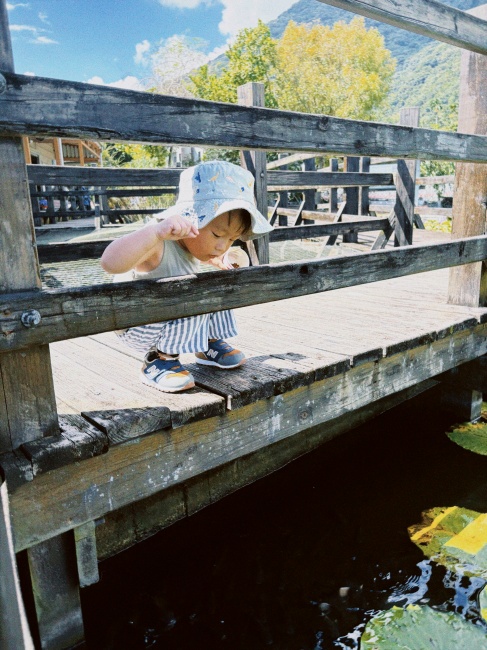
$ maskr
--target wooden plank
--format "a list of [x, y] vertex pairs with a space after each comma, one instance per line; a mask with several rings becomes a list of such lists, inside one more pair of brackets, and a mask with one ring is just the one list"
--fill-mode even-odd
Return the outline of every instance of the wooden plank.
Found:
[[[143, 384], [140, 380], [141, 361], [94, 340], [88, 339], [74, 340], [53, 345], [53, 359], [56, 381], [56, 394], [76, 411], [106, 434], [112, 445], [158, 430], [217, 415], [224, 412], [224, 403], [222, 399], [203, 390], [196, 388], [181, 394], [163, 393]], [[70, 374], [72, 367], [76, 367], [76, 382], [71, 381]], [[110, 367], [109, 377], [105, 370]]]
[[80, 587], [84, 587], [89, 586], [98, 582], [100, 578], [98, 569], [97, 548], [96, 544], [95, 523], [93, 520], [74, 529], [74, 535], [78, 573]]
[[[3, 295], [0, 304], [0, 350], [19, 349], [23, 347], [176, 318], [315, 293], [462, 264], [487, 259], [487, 235], [447, 243], [382, 250], [358, 256], [333, 258], [287, 264], [272, 264], [255, 267], [165, 279], [156, 282], [139, 281], [74, 288], [59, 289]], [[21, 315], [30, 310], [37, 310], [42, 317], [37, 327], [26, 328], [22, 324]]]
[[287, 156], [283, 154], [284, 157], [278, 159], [267, 163], [267, 169], [270, 170], [285, 166], [294, 162], [299, 162], [313, 157], [313, 154], [296, 153], [291, 155]]
[[115, 446], [106, 454], [41, 475], [17, 488], [11, 496], [11, 508], [17, 551], [141, 499], [273, 443], [325, 422], [329, 422], [387, 396], [408, 388], [452, 367], [487, 353], [487, 325], [478, 325], [474, 330], [459, 332], [412, 351], [358, 366], [345, 373], [249, 405], [220, 417], [186, 425], [169, 433], [159, 432], [140, 438], [136, 445], [126, 444]]
[[483, 356], [472, 361], [454, 368], [438, 376], [439, 381], [458, 387], [478, 391], [482, 393], [487, 393], [487, 357]]
[[179, 179], [182, 169], [165, 168], [161, 169], [133, 169], [102, 167], [71, 167], [67, 166], [61, 167], [45, 165], [27, 165], [28, 178], [30, 185], [80, 185], [100, 187], [107, 186], [116, 187], [120, 186], [130, 187], [134, 186], [141, 187], [159, 187], [176, 190], [179, 184]]
[[277, 191], [299, 189], [336, 187], [379, 186], [394, 186], [393, 174], [379, 173], [370, 173], [349, 171], [343, 172], [297, 171], [281, 171], [279, 172], [268, 172], [268, 187], [269, 191]]
[[33, 592], [37, 616], [42, 648], [53, 649], [70, 648], [83, 640], [84, 634], [73, 535], [69, 532], [42, 542], [28, 549], [28, 555]]
[[487, 54], [487, 21], [477, 19], [464, 12], [434, 0], [429, 0], [425, 2], [421, 0], [401, 0], [401, 4], [388, 0], [320, 0], [321, 2], [405, 29], [452, 45], [483, 54]]
[[61, 137], [75, 136], [91, 139], [201, 145], [241, 149], [283, 151], [308, 151], [355, 155], [385, 155], [397, 158], [456, 160], [475, 162], [487, 162], [486, 137], [423, 129], [411, 129], [401, 126], [316, 115], [174, 97], [94, 85], [6, 73], [7, 90], [0, 98], [1, 108], [0, 135], [45, 135]]
[[[396, 189], [396, 201], [394, 209], [395, 246], [404, 246], [411, 245], [413, 240], [413, 226], [415, 207], [415, 185], [417, 165], [417, 161], [413, 161], [397, 160]], [[403, 108], [400, 112], [400, 124], [404, 126], [415, 127], [419, 127], [419, 108]]]
[[0, 647], [4, 650], [34, 650], [34, 646], [27, 620], [21, 592], [13, 543], [6, 483], [0, 477], [0, 555], [1, 559], [0, 566]]
[[268, 235], [271, 242], [278, 242], [317, 237], [321, 237], [333, 235], [342, 235], [348, 233], [367, 232], [387, 229], [390, 224], [389, 219], [381, 219], [375, 218], [367, 219], [358, 218], [354, 221], [349, 221], [317, 225], [308, 225], [277, 228]]
[[[478, 165], [457, 164], [456, 169], [454, 195], [452, 233], [454, 237], [484, 233], [486, 228], [487, 165]], [[487, 98], [484, 92], [479, 91], [487, 86], [487, 63], [484, 56], [463, 52], [461, 60], [459, 109], [459, 122], [458, 129], [467, 133], [487, 135]], [[459, 270], [450, 272], [450, 283], [448, 295], [449, 302], [472, 306], [487, 305], [487, 275], [483, 264], [474, 264]], [[472, 10], [475, 15], [487, 19], [487, 4]]]
[[327, 424], [306, 430], [292, 437], [268, 446], [194, 478], [182, 484], [163, 491], [134, 504], [127, 506], [105, 516], [102, 524], [96, 528], [98, 555], [101, 561], [127, 548], [177, 521], [201, 510], [227, 495], [265, 476], [343, 433], [366, 422], [400, 403], [437, 385], [432, 379], [410, 388], [377, 401], [361, 409], [355, 410]]

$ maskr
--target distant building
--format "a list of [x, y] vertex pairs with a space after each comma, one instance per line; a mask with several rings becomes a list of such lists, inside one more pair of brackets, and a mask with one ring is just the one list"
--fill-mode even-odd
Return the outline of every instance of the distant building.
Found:
[[199, 163], [202, 157], [202, 149], [197, 147], [177, 146], [179, 147], [171, 147], [168, 163], [168, 167], [185, 167]]
[[60, 138], [38, 137], [23, 136], [22, 138], [25, 160], [27, 164], [57, 165], [92, 166], [101, 166], [102, 162], [102, 148], [100, 144], [96, 142], [87, 140]]

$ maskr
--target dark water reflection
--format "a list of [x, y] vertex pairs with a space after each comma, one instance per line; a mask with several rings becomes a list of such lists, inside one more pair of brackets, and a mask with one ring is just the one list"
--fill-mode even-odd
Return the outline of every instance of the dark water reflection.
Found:
[[487, 513], [487, 458], [471, 454], [448, 440], [444, 433], [451, 423], [442, 413], [433, 391], [326, 445], [289, 466], [108, 561], [101, 564], [102, 582], [82, 592], [89, 649], [254, 650], [272, 648], [280, 650], [314, 650], [332, 648], [358, 648], [360, 634], [366, 621], [379, 609], [416, 602], [460, 613], [476, 623], [479, 613], [476, 599], [484, 581], [459, 577], [427, 560], [409, 539], [406, 527], [421, 520], [421, 512], [431, 507], [457, 505]]

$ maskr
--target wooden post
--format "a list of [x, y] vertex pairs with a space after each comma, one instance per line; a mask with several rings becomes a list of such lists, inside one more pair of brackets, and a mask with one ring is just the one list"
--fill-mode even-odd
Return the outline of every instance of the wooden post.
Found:
[[[486, 233], [487, 169], [487, 164], [456, 163], [455, 183], [454, 187], [452, 235], [454, 239]], [[458, 132], [487, 136], [487, 95], [485, 91], [487, 84], [487, 56], [463, 50], [461, 61]], [[484, 263], [475, 263], [451, 269], [449, 282], [448, 301], [454, 304], [476, 307], [487, 305], [487, 276]], [[487, 19], [487, 4], [467, 11], [483, 20]]]
[[[279, 203], [279, 207], [284, 208], [288, 207], [288, 191], [283, 191], [279, 193], [280, 198]], [[288, 217], [284, 215], [278, 215], [278, 226], [288, 226]], [[282, 153], [278, 154], [278, 158], [287, 157], [288, 153]], [[280, 169], [283, 171], [287, 169], [287, 165], [283, 165]]]
[[[337, 213], [338, 207], [338, 202], [337, 189], [335, 186], [334, 188], [330, 188], [329, 193], [329, 210], [331, 214]], [[338, 159], [334, 158], [330, 158], [330, 172], [336, 172], [339, 170], [339, 166]]]
[[5, 650], [33, 650], [34, 648], [27, 621], [21, 594], [11, 532], [8, 499], [6, 484], [0, 478], [0, 608], [0, 649]]
[[[396, 201], [394, 210], [395, 218], [395, 246], [412, 245], [414, 214], [415, 188], [416, 175], [417, 167], [416, 160], [405, 160], [399, 159], [397, 163], [396, 186]], [[401, 109], [399, 122], [401, 126], [419, 127], [419, 107]]]
[[[360, 187], [359, 190], [359, 212], [360, 216], [369, 216], [369, 187]], [[360, 157], [360, 171], [364, 173], [370, 172], [370, 157]]]
[[[254, 174], [255, 180], [255, 191], [257, 207], [260, 212], [267, 217], [267, 182], [266, 151], [241, 151], [242, 165]], [[239, 105], [265, 107], [264, 83], [259, 83], [251, 82], [237, 88], [238, 101]], [[269, 237], [266, 235], [248, 244], [255, 246], [256, 253], [260, 264], [264, 264], [269, 262]]]
[[[359, 215], [359, 187], [346, 187], [346, 203], [344, 211], [346, 214]], [[346, 157], [344, 163], [344, 171], [351, 172], [358, 172], [360, 168], [360, 157]], [[358, 237], [357, 233], [343, 234], [343, 242], [354, 243], [358, 242]]]
[[[15, 449], [22, 444], [43, 436], [56, 434], [59, 430], [50, 358], [49, 345], [42, 345], [19, 351], [0, 354], [0, 452]], [[0, 202], [3, 217], [0, 222], [0, 292], [9, 292], [41, 288], [39, 267], [35, 246], [35, 236], [24, 154], [21, 137], [0, 138]], [[44, 600], [49, 617], [49, 631], [40, 626], [42, 647], [51, 650], [64, 647], [61, 643], [66, 636], [66, 627], [70, 628], [69, 638], [75, 642], [83, 638], [79, 592], [76, 584], [60, 581], [61, 576], [72, 576], [65, 558], [56, 547], [56, 540], [50, 540], [47, 544], [45, 553], [40, 557], [38, 547], [29, 550], [31, 573], [43, 577], [36, 598]], [[0, 69], [13, 72], [14, 68], [5, 0], [0, 0]], [[63, 602], [74, 603], [77, 597], [78, 620], [71, 616], [66, 618], [59, 603]], [[44, 587], [48, 584], [59, 585], [57, 602], [51, 598], [52, 591]], [[64, 543], [63, 536], [58, 539], [58, 546]], [[38, 619], [42, 618], [38, 609]]]
[[[313, 211], [316, 210], [316, 189], [304, 190], [304, 210], [309, 210]], [[316, 163], [314, 158], [310, 158], [303, 161], [304, 169], [306, 171], [316, 171]], [[314, 220], [307, 219], [303, 219], [302, 223], [307, 225], [316, 223]]]

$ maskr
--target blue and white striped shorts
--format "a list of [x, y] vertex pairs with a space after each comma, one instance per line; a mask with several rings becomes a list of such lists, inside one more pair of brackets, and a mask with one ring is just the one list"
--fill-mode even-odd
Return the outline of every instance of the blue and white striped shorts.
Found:
[[140, 352], [146, 353], [153, 347], [168, 354], [175, 354], [191, 352], [203, 352], [208, 350], [208, 339], [226, 339], [237, 335], [236, 323], [233, 311], [227, 310], [219, 312], [210, 313], [164, 322], [140, 326], [117, 332], [121, 340], [130, 347]]

